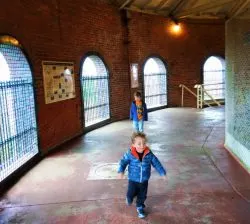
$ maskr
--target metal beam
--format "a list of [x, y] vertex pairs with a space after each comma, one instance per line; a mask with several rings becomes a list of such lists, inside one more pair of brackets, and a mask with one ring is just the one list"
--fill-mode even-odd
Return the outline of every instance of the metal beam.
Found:
[[127, 0], [120, 6], [119, 10], [120, 8], [120, 10], [128, 6], [129, 5], [130, 5], [136, 0]]
[[192, 8], [191, 9], [182, 11], [176, 14], [173, 15], [177, 18], [183, 18], [196, 13], [200, 13], [200, 12], [215, 8], [222, 6], [223, 6], [230, 3], [235, 2], [234, 0], [228, 0], [223, 2], [216, 0], [211, 1], [210, 3], [202, 5]]

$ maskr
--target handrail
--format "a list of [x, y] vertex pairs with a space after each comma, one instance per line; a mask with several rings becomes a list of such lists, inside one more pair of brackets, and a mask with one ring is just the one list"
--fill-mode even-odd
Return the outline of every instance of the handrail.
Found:
[[222, 105], [218, 102], [220, 101], [218, 101], [214, 98], [204, 89], [203, 88], [203, 92], [209, 97], [219, 106], [220, 106]]
[[182, 88], [182, 92], [181, 105], [183, 108], [184, 100], [184, 89], [185, 89], [197, 98], [197, 96], [193, 91], [183, 84], [181, 84], [178, 86]]
[[199, 85], [206, 86], [213, 85], [217, 85], [226, 84], [224, 83], [212, 83], [208, 84], [197, 84]]
[[[218, 101], [212, 96], [207, 92], [212, 90], [214, 89], [205, 89], [204, 86], [212, 85], [216, 85], [223, 84], [225, 83], [215, 83], [213, 84], [197, 84], [193, 87], [196, 88], [197, 88], [197, 95], [199, 99], [201, 99], [198, 103], [198, 99], [197, 102], [197, 108], [202, 108], [203, 104], [202, 106], [203, 103], [208, 104], [204, 99], [204, 94], [205, 94], [215, 103], [219, 106], [221, 106], [220, 102]], [[219, 89], [221, 89], [220, 87]]]
[[196, 97], [198, 96], [191, 90], [186, 86], [184, 84], [180, 84], [179, 87], [182, 87], [189, 91], [190, 93]]
[[184, 92], [185, 90], [192, 94], [192, 95], [196, 97], [197, 101], [197, 108], [203, 108], [203, 104], [205, 104], [210, 107], [212, 106], [211, 103], [210, 101], [210, 103], [205, 100], [204, 99], [204, 95], [206, 95], [212, 101], [219, 106], [221, 106], [221, 102], [224, 102], [222, 101], [216, 100], [209, 92], [209, 91], [214, 90], [223, 90], [223, 88], [211, 89], [206, 89], [205, 86], [217, 85], [226, 84], [224, 83], [216, 83], [212, 84], [197, 84], [193, 87], [197, 89], [197, 94], [196, 94], [189, 88], [183, 84], [180, 84], [179, 87], [182, 88], [181, 103], [182, 108], [184, 104]]

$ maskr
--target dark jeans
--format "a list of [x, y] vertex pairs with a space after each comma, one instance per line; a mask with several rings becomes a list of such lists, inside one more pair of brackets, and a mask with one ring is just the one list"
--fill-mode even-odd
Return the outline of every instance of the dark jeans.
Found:
[[148, 181], [141, 183], [136, 182], [132, 181], [129, 180], [128, 185], [127, 197], [128, 203], [132, 203], [133, 202], [133, 198], [137, 196], [136, 205], [137, 208], [143, 208], [145, 207], [144, 203], [147, 197]]

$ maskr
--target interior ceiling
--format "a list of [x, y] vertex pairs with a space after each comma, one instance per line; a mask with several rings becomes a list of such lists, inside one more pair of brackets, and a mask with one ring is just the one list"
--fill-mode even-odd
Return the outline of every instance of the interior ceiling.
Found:
[[194, 19], [200, 20], [209, 19], [222, 19], [227, 20], [234, 17], [246, 17], [250, 18], [250, 0], [109, 0], [114, 4], [121, 10], [135, 11], [150, 14], [160, 15], [165, 17], [169, 17], [177, 20]]

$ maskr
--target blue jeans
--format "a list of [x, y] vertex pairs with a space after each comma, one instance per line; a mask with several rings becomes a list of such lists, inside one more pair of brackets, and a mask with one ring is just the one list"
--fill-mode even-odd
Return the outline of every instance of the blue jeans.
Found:
[[130, 205], [133, 201], [134, 197], [136, 197], [137, 195], [136, 206], [138, 208], [144, 208], [145, 206], [145, 204], [144, 203], [147, 197], [148, 181], [141, 183], [136, 182], [129, 180], [128, 184], [127, 199], [127, 200]]
[[143, 132], [143, 124], [144, 124], [143, 120], [138, 120], [140, 121], [133, 121], [133, 128], [135, 132]]

